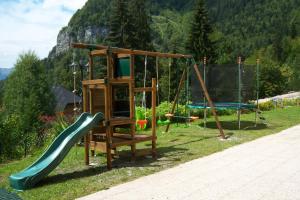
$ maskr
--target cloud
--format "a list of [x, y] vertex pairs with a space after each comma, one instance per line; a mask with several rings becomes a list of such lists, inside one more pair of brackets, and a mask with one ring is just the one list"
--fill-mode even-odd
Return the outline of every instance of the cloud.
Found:
[[56, 43], [56, 38], [59, 31], [63, 26], [66, 26], [73, 14], [84, 5], [87, 0], [5, 0], [0, 1], [0, 25], [1, 29], [0, 34], [0, 67], [13, 67], [19, 54], [26, 51], [31, 50], [35, 51], [39, 57], [43, 58], [47, 56], [49, 52]]

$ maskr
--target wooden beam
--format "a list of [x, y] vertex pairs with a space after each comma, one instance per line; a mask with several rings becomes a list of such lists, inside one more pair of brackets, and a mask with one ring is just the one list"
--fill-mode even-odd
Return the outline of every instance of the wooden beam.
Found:
[[91, 51], [91, 56], [103, 56], [107, 55], [107, 50], [105, 49], [101, 49], [103, 50], [95, 50]]
[[84, 85], [91, 85], [104, 84], [105, 83], [104, 79], [97, 79], [93, 80], [83, 80], [82, 83]]
[[[172, 107], [170, 115], [171, 114], [173, 115], [175, 110], [176, 104], [176, 103], [178, 100], [180, 91], [181, 91], [184, 81], [186, 72], [186, 69], [184, 69], [184, 70], [181, 77], [178, 89], [176, 93]], [[168, 132], [170, 125], [170, 123], [168, 123], [166, 130], [166, 132]]]
[[142, 87], [140, 88], [134, 88], [134, 92], [136, 93], [147, 92], [152, 92], [153, 90], [153, 88], [151, 87], [144, 87], [146, 88]]
[[197, 64], [194, 64], [194, 69], [196, 73], [198, 79], [200, 83], [200, 85], [202, 89], [210, 107], [215, 118], [216, 123], [218, 128], [220, 132], [220, 137], [221, 135], [222, 139], [226, 139], [225, 135], [223, 131], [223, 129], [220, 122], [219, 121], [214, 105], [210, 97], [205, 84], [203, 79], [202, 78], [201, 74], [198, 68]]
[[192, 58], [192, 55], [177, 54], [167, 53], [154, 52], [148, 51], [138, 50], [134, 50], [122, 48], [111, 47], [107, 46], [90, 44], [78, 43], [72, 43], [72, 47], [75, 48], [85, 49], [96, 50], [107, 50], [113, 53], [123, 54], [136, 55], [148, 56], [166, 58]]

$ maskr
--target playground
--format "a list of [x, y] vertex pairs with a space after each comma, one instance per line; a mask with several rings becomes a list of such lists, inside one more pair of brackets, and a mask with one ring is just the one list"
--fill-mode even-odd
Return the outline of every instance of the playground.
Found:
[[[74, 98], [78, 91], [76, 85], [76, 64], [75, 59], [76, 51], [73, 52], [73, 61], [71, 65], [73, 69], [74, 117], [78, 119], [74, 123], [62, 130], [39, 159], [23, 170], [9, 177], [11, 187], [17, 190], [24, 190], [33, 188], [61, 163], [75, 144], [84, 137], [84, 147], [85, 153], [84, 157], [85, 165], [92, 165], [91, 160], [98, 152], [106, 155], [106, 164], [108, 171], [113, 168], [113, 161], [119, 157], [119, 152], [125, 145], [130, 147], [131, 160], [135, 161], [138, 157], [151, 155], [153, 160], [157, 158], [157, 126], [166, 124], [166, 135], [170, 130], [171, 122], [175, 120], [179, 126], [179, 119], [184, 121], [186, 127], [190, 127], [192, 122], [200, 118], [200, 114], [191, 117], [191, 109], [204, 109], [204, 128], [208, 127], [207, 116], [208, 110], [212, 114], [219, 132], [215, 137], [225, 140], [230, 137], [230, 133], [225, 134], [216, 109], [228, 110], [236, 110], [238, 117], [238, 129], [242, 129], [241, 117], [242, 111], [255, 112], [255, 120], [243, 129], [257, 129], [261, 127], [267, 127], [266, 118], [262, 116], [262, 112], [258, 103], [259, 93], [259, 62], [257, 58], [256, 67], [247, 67], [243, 65], [241, 57], [238, 58], [238, 65], [227, 67], [218, 66], [207, 69], [206, 56], [202, 66], [195, 61], [192, 55], [176, 54], [137, 50], [105, 46], [96, 44], [72, 43], [73, 49], [88, 50], [88, 63], [86, 67], [87, 73], [85, 77], [81, 66], [81, 92], [82, 102], [79, 108]], [[159, 68], [162, 57], [170, 60], [169, 67], [169, 75], [173, 69], [179, 74], [179, 69], [172, 67], [172, 59], [176, 59], [185, 63], [176, 93], [173, 101], [170, 101], [170, 82], [171, 76], [169, 76], [169, 87], [168, 104], [169, 108], [165, 116], [157, 115], [156, 111], [160, 105]], [[156, 78], [146, 76], [150, 71], [148, 61], [148, 57], [156, 58]], [[143, 83], [141, 87], [138, 73], [142, 67], [141, 63], [135, 61], [143, 57]], [[179, 114], [178, 110], [180, 101], [184, 103], [184, 114]], [[138, 148], [140, 143], [151, 143], [150, 148]], [[192, 103], [190, 106], [190, 82], [192, 87]], [[207, 81], [206, 70], [211, 74], [211, 80]], [[243, 77], [253, 77], [247, 83]], [[161, 118], [166, 116], [167, 120], [162, 122]], [[249, 70], [256, 69], [256, 75]], [[180, 93], [184, 85], [186, 91]], [[197, 105], [202, 96], [203, 102]], [[179, 100], [183, 94], [185, 100]], [[137, 105], [141, 101], [140, 111]], [[99, 70], [104, 72], [99, 75]], [[219, 75], [215, 80], [215, 74]], [[203, 77], [201, 71], [203, 69]]]
[[[106, 167], [106, 157], [100, 153], [96, 154], [96, 157], [90, 157], [90, 162], [94, 165], [88, 166], [84, 165], [84, 147], [73, 147], [70, 152], [58, 167], [32, 189], [16, 193], [25, 199], [71, 199], [78, 198], [128, 181], [163, 170], [194, 159], [203, 157], [226, 149], [230, 147], [256, 139], [260, 137], [276, 133], [300, 123], [299, 114], [300, 108], [296, 106], [286, 107], [264, 112], [265, 117], [269, 120], [268, 126], [260, 126], [250, 129], [244, 129], [248, 124], [253, 125], [253, 119], [256, 113], [243, 114], [243, 122], [244, 126], [239, 130], [237, 126], [236, 115], [220, 116], [220, 122], [227, 125], [223, 127], [225, 133], [231, 136], [226, 140], [220, 140], [217, 136], [219, 132], [212, 117], [208, 118], [206, 130], [203, 128], [203, 124], [198, 121], [192, 122], [188, 128], [184, 123], [179, 125], [173, 124], [168, 134], [165, 133], [166, 126], [159, 127], [157, 131], [157, 159], [153, 159], [149, 156], [142, 157], [133, 162], [130, 157], [130, 148], [124, 146], [120, 151], [120, 158], [113, 160], [113, 169], [109, 171]], [[21, 170], [29, 165], [40, 156], [44, 149], [34, 155], [23, 160], [10, 163], [0, 168], [0, 187], [12, 191], [9, 185], [8, 178], [11, 174]]]
[[[77, 76], [75, 56], [71, 65], [73, 69], [74, 97], [74, 115], [77, 119], [54, 138], [48, 148], [40, 152], [40, 157], [34, 156], [25, 160], [22, 165], [18, 164], [17, 169], [3, 168], [8, 172], [10, 186], [16, 190], [23, 191], [20, 195], [30, 199], [41, 198], [34, 192], [46, 189], [65, 194], [64, 199], [79, 197], [105, 188], [168, 168], [184, 162], [208, 155], [259, 137], [275, 133], [298, 123], [297, 112], [299, 112], [298, 99], [290, 101], [289, 106], [284, 104], [278, 109], [273, 110], [264, 104], [258, 104], [259, 98], [259, 60], [257, 59], [256, 66], [248, 66], [243, 64], [240, 56], [236, 64], [225, 66], [207, 65], [206, 58], [198, 64], [191, 55], [175, 54], [127, 49], [92, 44], [72, 43], [73, 49], [88, 50], [88, 63], [86, 67], [87, 72], [84, 76], [81, 65], [81, 88], [76, 88]], [[176, 71], [178, 86], [173, 100], [170, 96], [170, 82], [171, 76], [169, 76], [169, 92], [165, 110], [160, 109], [165, 104], [160, 101], [161, 91], [159, 80], [160, 68], [160, 59], [168, 59], [169, 75], [172, 69]], [[183, 62], [181, 69], [172, 68], [172, 58]], [[75, 101], [75, 95], [81, 90], [82, 101], [79, 106]], [[154, 67], [155, 75], [149, 76], [150, 69]], [[102, 65], [105, 72], [104, 75], [98, 72]], [[82, 147], [77, 143], [84, 138]], [[52, 192], [47, 199], [55, 198]], [[151, 63], [151, 58], [155, 60], [155, 64]], [[7, 185], [6, 179], [1, 184]], [[137, 73], [143, 74], [142, 79]]]

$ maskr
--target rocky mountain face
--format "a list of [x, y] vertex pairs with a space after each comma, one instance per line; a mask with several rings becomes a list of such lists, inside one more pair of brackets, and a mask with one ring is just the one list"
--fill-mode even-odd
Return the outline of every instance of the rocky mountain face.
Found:
[[71, 42], [96, 43], [100, 40], [104, 40], [108, 34], [108, 29], [107, 27], [103, 27], [93, 26], [83, 27], [79, 29], [74, 32], [72, 29], [73, 28], [69, 26], [67, 27], [66, 27], [60, 31], [57, 37], [57, 44], [55, 48], [55, 52], [54, 56], [58, 56], [63, 53], [69, 50]]
[[110, 0], [89, 0], [85, 5], [74, 14], [69, 23], [66, 27], [62, 28], [57, 37], [57, 44], [52, 50], [49, 55], [49, 58], [53, 58], [58, 56], [68, 51], [72, 42], [98, 43], [104, 41], [108, 33], [108, 22], [110, 10], [110, 6], [111, 2]]
[[[103, 43], [109, 32], [108, 25], [109, 18], [111, 14], [110, 12], [111, 8], [111, 0], [89, 0], [84, 6], [83, 8], [78, 10], [71, 19], [68, 25], [62, 29], [59, 33], [57, 37], [57, 44], [52, 50], [49, 55], [49, 58], [54, 58], [66, 52], [70, 49], [70, 44], [73, 42], [98, 43]], [[176, 9], [175, 5], [183, 9], [183, 5], [190, 4], [193, 0], [188, 0], [187, 2], [180, 0], [153, 0], [148, 2], [151, 13], [155, 15], [159, 13], [162, 9], [166, 8], [171, 9]]]

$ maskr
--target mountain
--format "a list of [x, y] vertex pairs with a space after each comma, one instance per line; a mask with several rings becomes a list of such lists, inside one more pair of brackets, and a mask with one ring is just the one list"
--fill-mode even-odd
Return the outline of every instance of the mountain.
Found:
[[[291, 85], [300, 86], [300, 69], [299, 65], [300, 59], [300, 4], [298, 0], [208, 0], [206, 2], [207, 9], [214, 32], [211, 37], [215, 46], [216, 56], [215, 61], [221, 64], [236, 63], [237, 56], [241, 56], [247, 61], [253, 64], [259, 55], [264, 65], [271, 65], [279, 68], [283, 75], [293, 74], [295, 78], [287, 78]], [[44, 60], [48, 69], [53, 69], [53, 83], [58, 84], [72, 90], [72, 75], [69, 66], [72, 61], [72, 52], [69, 45], [73, 42], [80, 42], [106, 44], [106, 38], [109, 32], [109, 26], [108, 22], [111, 14], [111, 0], [88, 0], [84, 6], [76, 12], [70, 20], [67, 26], [62, 28], [57, 37], [57, 44], [50, 52], [48, 58]], [[198, 0], [148, 0], [148, 7], [152, 16], [151, 29], [153, 44], [156, 51], [167, 52], [175, 52], [186, 53], [186, 42], [190, 28], [190, 23], [193, 16], [194, 3]], [[86, 54], [81, 51], [76, 51], [76, 60], [85, 59]]]
[[0, 68], [0, 80], [2, 80], [6, 79], [12, 70], [11, 68]]
[[[226, 46], [228, 53], [232, 52], [236, 57], [239, 53], [248, 57], [255, 50], [273, 43], [278, 37], [281, 39], [285, 36], [293, 35], [296, 30], [298, 36], [300, 31], [300, 7], [299, 0], [229, 0], [208, 0], [207, 4], [209, 15], [217, 33], [215, 39], [221, 40], [222, 46]], [[84, 6], [75, 13], [66, 27], [62, 28], [57, 37], [57, 45], [54, 47], [49, 56], [53, 58], [65, 52], [69, 49], [71, 42], [82, 42], [105, 43], [105, 39], [109, 31], [108, 25], [108, 21], [110, 14], [110, 0], [89, 0]], [[170, 41], [167, 40], [173, 37], [161, 38], [166, 35], [176, 35], [181, 34], [184, 41], [186, 36], [185, 33], [189, 31], [188, 23], [195, 0], [151, 0], [148, 5], [153, 16], [153, 26], [160, 30], [152, 30], [160, 50], [162, 46], [168, 46]], [[181, 31], [174, 31], [176, 27], [181, 27]], [[162, 48], [162, 50], [168, 50], [168, 48]], [[168, 29], [164, 27], [172, 26]], [[167, 33], [161, 31], [168, 31]]]

